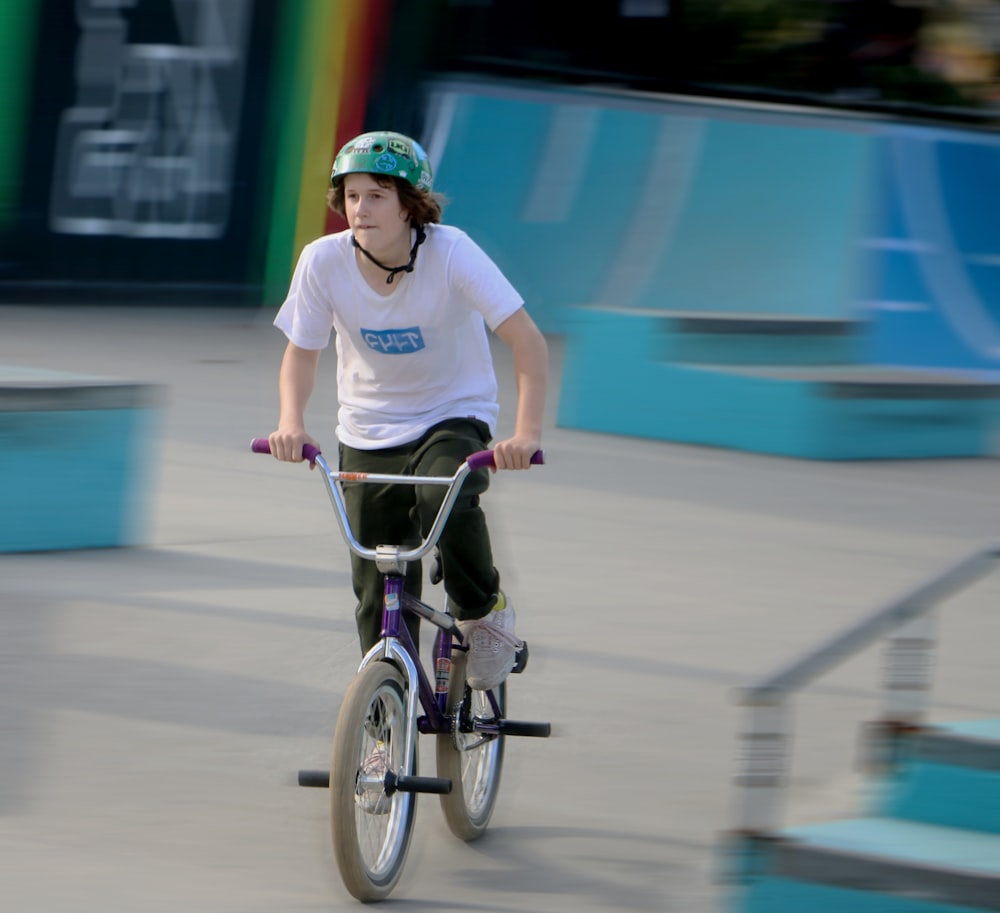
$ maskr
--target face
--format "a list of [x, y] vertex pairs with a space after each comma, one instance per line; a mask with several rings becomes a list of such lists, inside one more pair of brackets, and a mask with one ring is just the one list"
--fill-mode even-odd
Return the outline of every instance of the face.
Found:
[[359, 244], [371, 253], [404, 251], [408, 253], [410, 245], [410, 231], [407, 211], [402, 208], [397, 190], [393, 182], [384, 187], [370, 174], [347, 174], [344, 179], [344, 205], [347, 221]]

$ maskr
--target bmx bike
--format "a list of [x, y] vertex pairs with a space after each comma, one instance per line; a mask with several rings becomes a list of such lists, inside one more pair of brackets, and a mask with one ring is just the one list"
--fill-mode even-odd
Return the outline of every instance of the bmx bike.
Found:
[[[404, 590], [406, 563], [429, 556], [435, 549], [467, 474], [495, 464], [491, 449], [471, 454], [451, 476], [421, 476], [349, 472], [332, 469], [317, 448], [305, 445], [303, 459], [318, 465], [341, 531], [351, 551], [365, 559], [375, 561], [385, 580], [380, 640], [366, 653], [344, 696], [335, 727], [329, 771], [299, 771], [299, 785], [328, 787], [333, 853], [345, 887], [356, 898], [367, 903], [388, 897], [402, 874], [415, 823], [416, 797], [419, 793], [438, 794], [450, 832], [464, 841], [473, 841], [485, 833], [498, 796], [506, 736], [549, 737], [551, 724], [507, 719], [507, 681], [486, 692], [469, 687], [465, 675], [467, 648], [453, 616], [421, 601]], [[435, 520], [421, 542], [414, 546], [382, 545], [372, 548], [360, 545], [351, 529], [343, 493], [344, 482], [443, 486], [446, 490]], [[431, 670], [427, 670], [403, 617], [410, 612], [435, 626]], [[419, 733], [436, 736], [436, 777], [418, 776], [417, 745]], [[528, 660], [526, 643], [516, 655], [512, 673], [522, 672]], [[253, 452], [269, 453], [267, 439], [253, 439]], [[544, 462], [540, 450], [532, 458], [532, 464]]]

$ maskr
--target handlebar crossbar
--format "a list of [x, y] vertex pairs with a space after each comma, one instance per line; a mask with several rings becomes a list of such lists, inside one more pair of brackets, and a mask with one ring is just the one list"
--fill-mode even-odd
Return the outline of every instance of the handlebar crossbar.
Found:
[[[478, 469], [495, 467], [494, 450], [482, 450], [469, 455], [452, 476], [422, 476], [344, 471], [331, 468], [323, 456], [321, 450], [307, 443], [303, 447], [303, 459], [314, 465], [318, 465], [323, 472], [323, 477], [341, 532], [351, 551], [363, 559], [378, 560], [383, 558], [386, 547], [371, 548], [361, 545], [354, 536], [347, 513], [342, 486], [344, 482], [363, 483], [420, 485], [439, 485], [448, 489], [430, 529], [422, 541], [411, 548], [392, 547], [393, 558], [398, 562], [416, 561], [428, 555], [438, 542], [459, 494], [461, 485], [469, 473]], [[270, 446], [267, 438], [256, 438], [251, 441], [251, 451], [260, 454], [270, 454]], [[544, 453], [540, 450], [531, 455], [531, 465], [544, 464]]]

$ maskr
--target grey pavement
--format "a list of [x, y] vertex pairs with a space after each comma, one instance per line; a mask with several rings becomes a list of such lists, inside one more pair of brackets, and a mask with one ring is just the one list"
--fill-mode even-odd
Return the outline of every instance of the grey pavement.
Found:
[[[294, 912], [354, 909], [332, 862], [325, 793], [295, 786], [297, 769], [326, 767], [337, 706], [359, 660], [346, 555], [319, 477], [305, 469], [248, 453], [249, 437], [270, 432], [276, 415], [275, 377], [284, 342], [264, 310], [0, 306], [0, 364], [69, 371], [165, 385], [168, 397], [149, 460], [151, 509], [142, 544], [129, 548], [0, 555], [0, 902], [6, 911], [175, 911]], [[726, 903], [715, 865], [719, 836], [734, 824], [734, 774], [742, 715], [731, 694], [964, 556], [996, 541], [1000, 525], [1000, 463], [997, 459], [839, 464], [807, 462], [588, 433], [555, 427], [562, 342], [552, 339], [553, 386], [542, 469], [496, 476], [486, 501], [499, 565], [533, 655], [529, 670], [511, 682], [512, 716], [553, 722], [551, 740], [510, 740], [501, 799], [488, 835], [469, 846], [450, 837], [434, 796], [419, 799], [416, 839], [392, 908], [431, 911], [717, 911]], [[862, 787], [852, 766], [859, 726], [879, 709], [879, 654], [869, 650], [832, 671], [797, 699], [794, 761], [787, 808], [789, 822], [853, 813]], [[1000, 640], [999, 583], [991, 577], [950, 601], [942, 615], [932, 717], [954, 719], [998, 715], [996, 645]], [[334, 359], [324, 358], [310, 425], [333, 451]], [[508, 424], [512, 391], [508, 360], [497, 351]], [[434, 756], [429, 743], [422, 751], [425, 773]]]

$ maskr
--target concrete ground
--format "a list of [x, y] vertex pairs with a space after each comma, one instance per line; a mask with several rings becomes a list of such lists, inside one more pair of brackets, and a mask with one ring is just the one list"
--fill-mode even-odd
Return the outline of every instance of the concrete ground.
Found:
[[[346, 554], [319, 478], [305, 469], [249, 454], [248, 440], [271, 430], [276, 416], [275, 378], [284, 341], [264, 311], [7, 306], [0, 308], [0, 364], [71, 371], [165, 385], [168, 396], [158, 437], [148, 453], [151, 492], [143, 543], [129, 548], [0, 555], [0, 896], [11, 911], [209, 911], [302, 913], [356, 908], [332, 864], [325, 792], [295, 786], [297, 769], [326, 767], [337, 706], [359, 660]], [[553, 383], [543, 469], [497, 476], [487, 500], [497, 557], [533, 655], [527, 673], [511, 682], [512, 716], [552, 721], [551, 740], [510, 740], [501, 799], [488, 835], [468, 846], [450, 837], [434, 797], [420, 798], [415, 842], [392, 908], [419, 911], [608, 911], [710, 913], [727, 905], [716, 862], [721, 835], [735, 824], [738, 735], [744, 719], [732, 689], [763, 676], [964, 556], [996, 541], [1000, 525], [1000, 463], [996, 459], [842, 464], [814, 463], [593, 434], [555, 427], [561, 344], [552, 339]], [[786, 817], [795, 822], [855, 812], [860, 788], [853, 767], [859, 725], [878, 713], [880, 654], [874, 649], [839, 665], [795, 701], [795, 745]], [[998, 715], [995, 646], [1000, 641], [999, 584], [992, 577], [948, 601], [940, 619], [932, 718], [961, 719]], [[333, 453], [333, 353], [321, 362], [322, 383], [312, 406], [312, 431]], [[504, 351], [496, 352], [510, 423], [511, 377]], [[424, 773], [432, 772], [433, 745], [423, 742]]]

